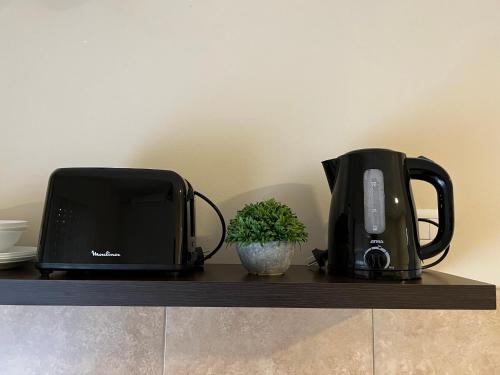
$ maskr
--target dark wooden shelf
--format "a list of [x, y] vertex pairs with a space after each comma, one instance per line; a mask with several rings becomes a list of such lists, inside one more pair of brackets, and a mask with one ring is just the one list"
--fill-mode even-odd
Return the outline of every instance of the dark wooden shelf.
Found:
[[186, 274], [126, 275], [122, 274], [110, 275], [85, 274], [73, 275], [62, 272], [54, 272], [49, 279], [42, 279], [33, 264], [22, 268], [0, 271], [0, 304], [25, 305], [79, 305], [102, 306], [149, 306], [266, 307], [335, 308], [418, 309], [496, 309], [496, 291], [493, 285], [434, 271], [425, 271], [422, 279], [402, 282], [386, 281], [368, 281], [335, 276], [313, 271], [304, 266], [292, 266], [284, 276], [274, 277], [263, 277], [248, 275], [240, 265], [206, 265], [205, 270]]

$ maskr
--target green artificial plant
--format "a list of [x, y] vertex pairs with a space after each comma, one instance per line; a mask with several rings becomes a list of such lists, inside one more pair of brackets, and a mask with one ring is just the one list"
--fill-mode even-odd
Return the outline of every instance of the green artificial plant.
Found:
[[253, 243], [264, 243], [278, 241], [284, 241], [294, 243], [306, 242], [308, 236], [305, 226], [297, 217], [295, 213], [286, 205], [279, 202], [272, 198], [264, 201], [245, 205], [242, 209], [238, 211], [232, 220], [231, 218], [227, 231], [226, 243], [230, 244], [247, 245]]

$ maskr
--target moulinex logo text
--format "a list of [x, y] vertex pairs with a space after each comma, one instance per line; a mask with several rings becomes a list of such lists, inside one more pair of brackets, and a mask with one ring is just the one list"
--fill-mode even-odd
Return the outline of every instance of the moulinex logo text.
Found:
[[119, 253], [112, 253], [109, 251], [103, 252], [99, 252], [92, 250], [91, 253], [92, 256], [101, 257], [118, 257], [122, 255]]

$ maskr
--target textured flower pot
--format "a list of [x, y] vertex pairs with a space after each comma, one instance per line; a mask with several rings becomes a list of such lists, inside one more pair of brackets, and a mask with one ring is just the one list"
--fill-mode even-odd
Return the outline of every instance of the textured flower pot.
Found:
[[289, 268], [291, 261], [291, 257], [293, 249], [293, 244], [288, 242], [270, 242], [262, 244], [258, 243], [254, 243], [246, 245], [237, 245], [236, 248], [241, 261], [243, 265], [249, 272], [249, 273], [261, 275], [281, 275]]

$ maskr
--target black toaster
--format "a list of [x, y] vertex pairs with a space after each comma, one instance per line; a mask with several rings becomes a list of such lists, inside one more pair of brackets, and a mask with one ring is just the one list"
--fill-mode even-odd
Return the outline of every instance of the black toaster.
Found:
[[[53, 172], [49, 180], [38, 248], [37, 268], [45, 275], [54, 270], [124, 270], [145, 271], [152, 270], [179, 271], [200, 265], [220, 248], [224, 240], [225, 232], [224, 220], [218, 208], [202, 194], [194, 191], [189, 182], [173, 171], [161, 170], [114, 168], [62, 168]], [[222, 237], [216, 249], [205, 255], [196, 245], [195, 220], [195, 196], [201, 197], [215, 209], [222, 223]]]

